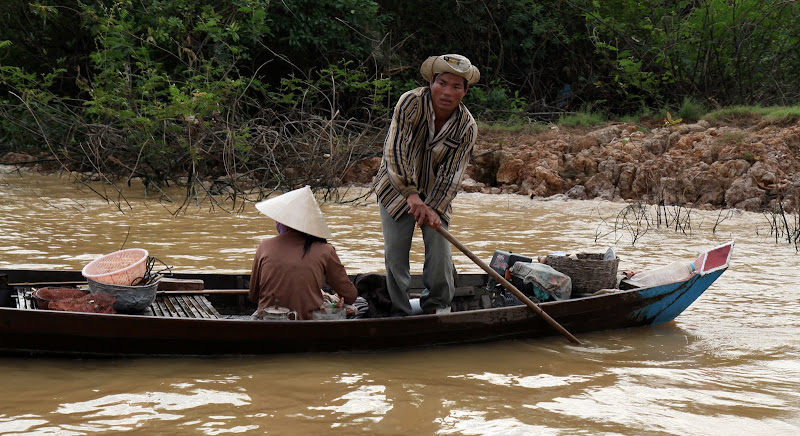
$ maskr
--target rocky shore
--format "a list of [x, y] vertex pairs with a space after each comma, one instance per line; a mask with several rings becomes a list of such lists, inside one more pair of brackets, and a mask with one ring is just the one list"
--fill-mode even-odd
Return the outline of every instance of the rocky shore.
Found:
[[702, 120], [696, 123], [641, 131], [635, 124], [619, 123], [588, 130], [553, 127], [547, 132], [531, 135], [512, 134], [496, 132], [482, 132], [462, 186], [463, 191], [493, 193], [514, 193], [536, 197], [546, 197], [561, 194], [574, 199], [632, 200], [653, 203], [676, 204], [703, 209], [734, 208], [750, 211], [779, 210], [779, 201], [786, 212], [800, 211], [800, 123], [780, 126], [762, 122], [746, 126], [716, 125]]

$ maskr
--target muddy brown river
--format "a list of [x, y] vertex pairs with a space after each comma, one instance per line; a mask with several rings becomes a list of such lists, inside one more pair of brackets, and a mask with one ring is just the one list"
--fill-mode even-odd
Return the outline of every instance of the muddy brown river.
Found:
[[[584, 345], [574, 346], [561, 337], [387, 352], [285, 355], [254, 357], [72, 360], [0, 357], [0, 434], [349, 434], [572, 435], [800, 435], [800, 256], [788, 242], [776, 242], [764, 214], [693, 210], [680, 229], [617, 219], [626, 204], [594, 201], [533, 200], [521, 195], [460, 194], [455, 201], [451, 233], [487, 263], [496, 248], [536, 257], [553, 251], [602, 252], [613, 246], [623, 269], [639, 269], [696, 257], [699, 252], [733, 239], [736, 243], [730, 269], [675, 321], [658, 326], [578, 335]], [[142, 248], [177, 271], [249, 271], [257, 242], [275, 234], [273, 222], [256, 211], [252, 204], [198, 202], [182, 209], [135, 186], [119, 194], [99, 184], [92, 187], [111, 196], [110, 202], [62, 177], [13, 172], [11, 167], [0, 167], [0, 268], [79, 269], [98, 256], [123, 248]], [[377, 208], [372, 197], [363, 203], [322, 205], [338, 252], [349, 273], [383, 271], [382, 239]], [[481, 272], [460, 252], [453, 257], [459, 272]], [[412, 271], [421, 272], [423, 256], [420, 237], [412, 252]], [[182, 190], [166, 191], [175, 201], [183, 201]], [[656, 220], [654, 208], [646, 218]]]

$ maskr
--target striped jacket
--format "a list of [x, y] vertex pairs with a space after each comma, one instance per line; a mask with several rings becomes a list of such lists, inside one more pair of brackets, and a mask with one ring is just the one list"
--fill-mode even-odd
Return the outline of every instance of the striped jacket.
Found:
[[374, 187], [378, 200], [395, 220], [410, 210], [405, 198], [417, 192], [425, 203], [439, 213], [443, 221], [449, 222], [452, 210], [451, 203], [456, 194], [465, 170], [470, 159], [477, 136], [477, 126], [473, 117], [462, 102], [434, 138], [434, 114], [429, 87], [422, 87], [408, 91], [401, 96], [394, 110], [390, 128], [385, 141], [382, 162], [374, 181]]

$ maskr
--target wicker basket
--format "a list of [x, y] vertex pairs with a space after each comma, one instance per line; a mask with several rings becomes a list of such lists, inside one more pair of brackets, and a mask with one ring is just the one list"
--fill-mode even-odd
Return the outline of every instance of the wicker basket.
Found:
[[99, 282], [88, 278], [89, 290], [92, 294], [101, 293], [109, 295], [115, 298], [114, 305], [114, 310], [119, 313], [134, 314], [138, 314], [144, 312], [155, 300], [157, 292], [158, 280], [143, 286], [131, 286], [115, 285]]
[[576, 260], [566, 256], [547, 255], [546, 260], [546, 264], [558, 271], [569, 276], [572, 281], [572, 287], [573, 293], [591, 293], [603, 289], [612, 289], [616, 287], [618, 263], [619, 265], [619, 259], [603, 260], [604, 254], [586, 253], [579, 253]]
[[139, 278], [143, 277], [146, 272], [147, 266], [148, 252], [143, 249], [134, 248], [130, 249], [122, 250], [106, 255], [94, 260], [85, 266], [82, 271], [83, 276], [94, 281], [104, 283], [115, 285], [129, 285]]

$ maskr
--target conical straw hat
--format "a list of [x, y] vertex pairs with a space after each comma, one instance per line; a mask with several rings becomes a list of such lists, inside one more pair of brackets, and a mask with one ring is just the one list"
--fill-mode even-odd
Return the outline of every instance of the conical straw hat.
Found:
[[321, 211], [314, 197], [310, 186], [306, 186], [260, 202], [254, 206], [265, 215], [289, 227], [302, 232], [325, 239], [331, 239], [332, 235]]

